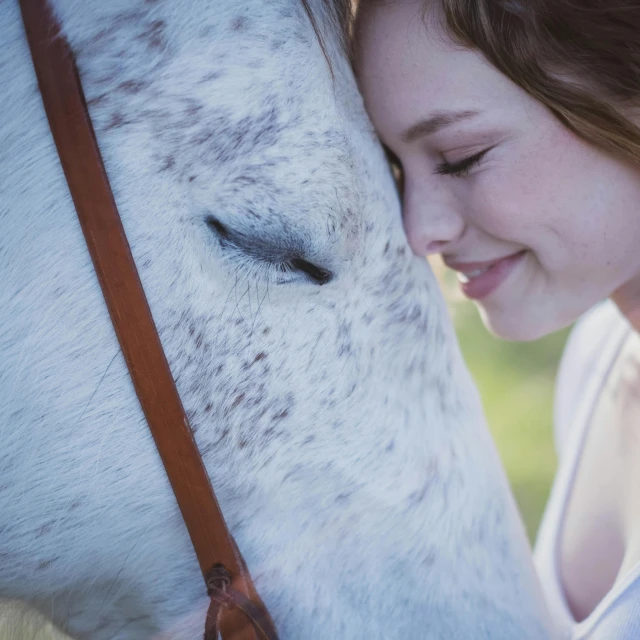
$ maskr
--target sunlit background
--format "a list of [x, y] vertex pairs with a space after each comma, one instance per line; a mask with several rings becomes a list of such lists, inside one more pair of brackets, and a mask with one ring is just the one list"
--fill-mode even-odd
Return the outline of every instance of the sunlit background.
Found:
[[438, 258], [430, 260], [443, 287], [465, 359], [479, 389], [491, 431], [495, 440], [526, 526], [529, 537], [533, 543], [548, 496], [556, 465], [556, 459], [553, 441], [552, 414], [554, 381], [558, 364], [569, 330], [564, 330], [533, 342], [523, 343], [507, 342], [494, 337], [484, 326], [474, 304], [461, 295], [454, 273], [443, 267]]

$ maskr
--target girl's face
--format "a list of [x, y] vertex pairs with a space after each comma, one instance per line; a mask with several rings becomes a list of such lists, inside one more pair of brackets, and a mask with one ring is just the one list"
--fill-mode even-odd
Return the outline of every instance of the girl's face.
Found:
[[417, 0], [401, 0], [381, 3], [365, 2], [358, 16], [356, 63], [366, 106], [383, 142], [397, 159], [402, 168], [404, 225], [412, 250], [419, 255], [440, 253], [445, 263], [459, 272], [463, 291], [479, 303], [485, 322], [493, 332], [507, 339], [530, 340], [566, 326], [595, 303], [609, 296], [629, 315], [640, 308], [640, 172], [588, 144], [569, 131], [547, 109], [490, 65], [481, 55], [447, 41], [443, 30], [426, 26]]

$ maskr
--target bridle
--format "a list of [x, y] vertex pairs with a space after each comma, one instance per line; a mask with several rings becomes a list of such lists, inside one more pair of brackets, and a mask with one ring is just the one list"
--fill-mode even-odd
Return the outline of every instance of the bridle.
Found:
[[217, 640], [218, 634], [225, 640], [278, 640], [275, 627], [253, 584], [242, 557], [226, 525], [195, 442], [160, 341], [129, 246], [107, 177], [88, 112], [72, 52], [46, 0], [21, 0], [22, 15], [41, 94], [53, 136], [69, 188], [115, 330], [142, 408], [168, 476], [194, 547], [211, 601], [205, 623], [204, 640]]

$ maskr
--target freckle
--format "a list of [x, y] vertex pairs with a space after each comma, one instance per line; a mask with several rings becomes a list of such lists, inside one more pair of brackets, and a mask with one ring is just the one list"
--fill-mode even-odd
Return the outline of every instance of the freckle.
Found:
[[429, 552], [422, 562], [423, 566], [430, 567], [434, 565], [436, 561], [436, 554], [433, 552]]
[[235, 397], [233, 404], [232, 405], [231, 404], [232, 408], [236, 408], [242, 401], [244, 399], [245, 395], [246, 394], [242, 393]]
[[203, 457], [207, 456], [213, 449], [214, 447], [212, 443], [209, 443], [200, 449], [201, 455]]
[[238, 16], [233, 20], [231, 25], [233, 30], [236, 31], [240, 31], [245, 29], [247, 24], [247, 20], [246, 16]]
[[279, 420], [283, 419], [289, 415], [289, 413], [288, 409], [285, 409], [280, 412], [274, 415], [273, 419], [275, 420]]
[[118, 86], [118, 90], [122, 91], [126, 93], [133, 94], [139, 93], [145, 86], [143, 82], [132, 80], [127, 81], [123, 82]]
[[214, 71], [206, 74], [200, 81], [200, 83], [207, 83], [211, 81], [217, 80], [219, 78], [223, 75], [221, 71]]
[[228, 436], [230, 431], [228, 427], [225, 427], [221, 433], [218, 440], [215, 444], [217, 444], [223, 440]]
[[207, 403], [207, 405], [205, 407], [204, 411], [207, 413], [211, 411], [213, 406], [212, 403]]
[[264, 399], [265, 398], [261, 395], [259, 395], [253, 399], [251, 403], [252, 406], [260, 406], [262, 403]]
[[213, 132], [206, 132], [206, 131], [200, 133], [194, 137], [194, 143], [198, 145], [202, 145], [209, 141], [213, 136]]
[[257, 354], [254, 360], [254, 362], [256, 362], [262, 360], [266, 358], [266, 353], [262, 352], [261, 352]]
[[125, 122], [124, 116], [120, 112], [116, 112], [111, 115], [110, 123], [105, 127], [105, 130], [115, 129], [123, 125]]
[[160, 171], [164, 171], [172, 169], [175, 165], [175, 160], [173, 156], [169, 155], [164, 158], [164, 163], [162, 167], [161, 166]]
[[93, 106], [102, 102], [106, 99], [108, 98], [107, 94], [102, 94], [98, 96], [87, 101], [87, 105], [89, 106]]

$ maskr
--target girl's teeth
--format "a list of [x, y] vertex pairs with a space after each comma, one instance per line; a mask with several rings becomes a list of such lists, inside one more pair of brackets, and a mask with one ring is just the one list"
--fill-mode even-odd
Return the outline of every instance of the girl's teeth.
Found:
[[465, 283], [487, 271], [491, 267], [486, 267], [471, 271], [466, 273], [458, 272], [458, 279], [463, 283]]

